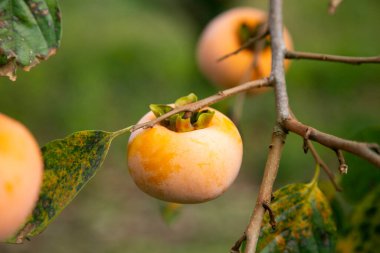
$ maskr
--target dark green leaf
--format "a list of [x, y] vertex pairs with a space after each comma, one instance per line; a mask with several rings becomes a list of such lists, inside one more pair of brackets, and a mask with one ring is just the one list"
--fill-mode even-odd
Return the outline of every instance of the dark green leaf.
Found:
[[25, 240], [42, 232], [73, 199], [89, 180], [93, 177], [105, 158], [112, 140], [115, 135], [111, 133], [100, 131], [82, 131], [73, 134], [63, 139], [55, 140], [42, 147], [42, 151], [45, 165], [43, 183], [37, 204], [31, 216], [14, 237], [7, 241], [11, 243], [21, 243]]
[[[379, 185], [380, 179], [380, 169], [366, 161], [353, 155], [347, 154], [346, 157], [346, 162], [349, 168], [348, 174], [342, 176], [341, 185], [343, 189], [343, 194], [345, 198], [349, 201], [354, 204], [360, 202], [367, 194], [369, 192]], [[354, 139], [359, 141], [370, 142], [372, 143], [375, 142], [380, 144], [380, 127], [373, 127], [362, 131], [355, 136]]]
[[347, 222], [349, 222], [351, 226], [349, 234], [344, 238], [340, 239], [338, 243], [338, 252], [347, 253], [362, 253], [379, 252], [380, 246], [380, 186], [378, 186], [362, 200], [362, 202], [355, 207], [351, 220]]
[[0, 53], [2, 61], [0, 67], [0, 75], [9, 76], [10, 79], [15, 80], [16, 67], [19, 66], [27, 70], [54, 54], [59, 46], [61, 35], [61, 15], [57, 0], [2, 0], [0, 3]]
[[277, 225], [274, 231], [269, 223], [269, 215], [265, 215], [258, 245], [259, 252], [327, 252], [334, 252], [336, 228], [332, 216], [332, 212], [327, 200], [323, 194], [319, 189], [315, 180], [309, 184], [294, 184], [283, 187], [274, 193], [274, 199], [271, 205]]

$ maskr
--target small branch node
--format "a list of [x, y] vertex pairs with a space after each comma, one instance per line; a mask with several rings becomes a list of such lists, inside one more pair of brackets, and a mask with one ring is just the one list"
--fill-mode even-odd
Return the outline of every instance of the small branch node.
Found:
[[277, 225], [276, 220], [275, 222], [275, 217], [273, 212], [268, 201], [263, 201], [262, 204], [263, 208], [268, 212], [270, 219], [270, 221], [269, 222], [273, 230], [275, 230]]
[[340, 5], [343, 0], [330, 0], [328, 12], [329, 12], [330, 15], [335, 14], [337, 7]]
[[340, 173], [343, 174], [347, 174], [348, 172], [348, 165], [346, 164], [341, 164], [339, 168]]
[[340, 166], [339, 167], [339, 172], [342, 174], [347, 174], [348, 170], [348, 165], [346, 164], [345, 159], [341, 150], [337, 149], [335, 151], [337, 155]]
[[311, 133], [311, 129], [308, 127], [304, 136], [303, 143], [303, 149], [305, 154], [307, 154], [307, 153], [309, 149], [309, 138]]
[[230, 248], [230, 253], [240, 253], [240, 249], [243, 242], [246, 241], [246, 237], [247, 239], [245, 232], [235, 243], [231, 249]]
[[272, 149], [273, 148], [273, 144], [270, 144], [269, 147], [269, 149]]
[[218, 93], [216, 93], [220, 96], [224, 96], [224, 91], [218, 91]]
[[379, 155], [380, 155], [380, 146], [376, 143], [369, 143], [368, 146], [368, 148]]

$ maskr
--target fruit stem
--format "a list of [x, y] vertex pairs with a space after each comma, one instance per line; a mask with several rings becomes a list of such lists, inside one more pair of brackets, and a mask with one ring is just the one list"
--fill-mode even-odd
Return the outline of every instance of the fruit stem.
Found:
[[130, 125], [132, 126], [129, 126], [120, 130], [113, 132], [112, 135], [113, 138], [117, 137], [126, 133], [130, 133], [132, 128], [134, 127], [134, 125]]

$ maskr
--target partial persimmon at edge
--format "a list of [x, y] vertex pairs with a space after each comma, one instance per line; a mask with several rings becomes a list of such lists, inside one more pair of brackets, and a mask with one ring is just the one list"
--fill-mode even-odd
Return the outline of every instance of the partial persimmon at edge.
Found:
[[31, 213], [38, 198], [43, 174], [43, 162], [41, 152], [36, 140], [25, 126], [19, 122], [5, 115], [0, 113], [0, 218], [0, 240], [3, 241], [13, 235]]

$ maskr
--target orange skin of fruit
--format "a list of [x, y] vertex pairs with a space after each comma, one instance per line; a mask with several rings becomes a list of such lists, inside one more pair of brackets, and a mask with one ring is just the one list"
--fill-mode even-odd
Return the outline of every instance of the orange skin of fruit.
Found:
[[38, 198], [40, 188], [43, 174], [43, 162], [40, 150], [36, 141], [30, 132], [22, 124], [11, 118], [5, 115], [0, 113], [0, 240], [2, 241], [13, 235], [21, 225], [25, 222], [27, 217], [32, 211]]
[[[127, 155], [129, 172], [137, 186], [146, 193], [154, 197], [165, 201], [185, 204], [205, 202], [221, 195], [233, 182], [238, 174], [241, 165], [243, 149], [241, 137], [237, 129], [230, 119], [221, 113], [211, 108], [206, 108], [215, 112], [209, 125], [205, 128], [187, 132], [178, 132], [172, 131], [161, 125], [156, 125], [149, 129], [141, 129], [136, 131], [130, 136]], [[148, 112], [138, 123], [146, 122], [155, 118], [152, 112]]]
[[[245, 82], [270, 76], [271, 66], [271, 51], [270, 47], [265, 47], [258, 55], [258, 60], [256, 69], [248, 73], [248, 71], [253, 62], [254, 52], [248, 49], [243, 50], [237, 54], [218, 62], [217, 60], [221, 57], [236, 50], [241, 47], [241, 43], [239, 39], [239, 29], [242, 24], [246, 24], [250, 27], [254, 27], [265, 22], [267, 18], [267, 14], [260, 10], [248, 7], [240, 7], [228, 11], [221, 14], [212, 20], [207, 26], [200, 37], [197, 48], [197, 59], [200, 70], [211, 82], [220, 88], [230, 88]], [[293, 48], [291, 37], [285, 27], [283, 32], [286, 48], [290, 50]], [[252, 89], [251, 93], [259, 93], [268, 90], [269, 88]], [[285, 69], [288, 68], [290, 61], [284, 60]]]

